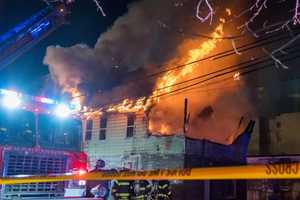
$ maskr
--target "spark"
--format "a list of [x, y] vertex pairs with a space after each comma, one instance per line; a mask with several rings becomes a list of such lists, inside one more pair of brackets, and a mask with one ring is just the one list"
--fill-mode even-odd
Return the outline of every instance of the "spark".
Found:
[[239, 81], [240, 79], [240, 72], [238, 72], [234, 74], [233, 78], [235, 81]]
[[[213, 14], [214, 12], [212, 7], [210, 3], [209, 4], [209, 0], [199, 0], [198, 4], [197, 5], [196, 18], [197, 16], [198, 20], [199, 18], [202, 23], [208, 20], [209, 18], [210, 20], [210, 24], [212, 24]], [[200, 11], [201, 8], [204, 2], [205, 2], [206, 5], [209, 11], [207, 15], [205, 17], [201, 16]]]
[[232, 13], [230, 9], [228, 8], [225, 9], [225, 10], [229, 17], [230, 16], [231, 16]]

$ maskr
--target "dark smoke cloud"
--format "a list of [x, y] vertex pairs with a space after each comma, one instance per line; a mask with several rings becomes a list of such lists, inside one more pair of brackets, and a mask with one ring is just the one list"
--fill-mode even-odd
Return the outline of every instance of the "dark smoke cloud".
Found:
[[[205, 39], [179, 33], [182, 29], [186, 32], [199, 32], [208, 35], [213, 31], [218, 20], [218, 15], [211, 26], [201, 24], [195, 17], [195, 10], [198, 0], [142, 0], [131, 5], [127, 14], [119, 18], [109, 30], [101, 35], [93, 48], [85, 45], [76, 45], [69, 47], [49, 46], [43, 63], [48, 65], [52, 77], [59, 86], [66, 91], [72, 88], [77, 88], [81, 93], [89, 95], [89, 105], [96, 105], [108, 103], [115, 99], [150, 95], [155, 83], [155, 79], [144, 79], [138, 82], [135, 80], [148, 74], [164, 68], [159, 66], [166, 64], [181, 64], [184, 59], [179, 56], [185, 56], [190, 49], [186, 48], [186, 52], [182, 54], [182, 44], [188, 42], [194, 48], [198, 48]], [[190, 97], [191, 120], [193, 137], [198, 138], [208, 138], [213, 141], [224, 143], [231, 143], [236, 136], [232, 131], [236, 129], [241, 118], [251, 109], [244, 97], [240, 99], [235, 95], [237, 91], [228, 91], [224, 89], [213, 95], [213, 99], [209, 101], [205, 95], [194, 94], [190, 96], [182, 95], [162, 101], [153, 107], [149, 113], [150, 122], [164, 123], [170, 126], [170, 133], [182, 132], [182, 99]], [[224, 10], [227, 5], [223, 7], [215, 7], [216, 10]], [[199, 74], [203, 73], [203, 66], [198, 70]], [[236, 60], [228, 62], [232, 65]], [[207, 65], [207, 69], [214, 70]], [[234, 4], [235, 0], [229, 3]]]
[[[122, 93], [129, 92], [129, 96], [135, 96], [144, 95], [152, 90], [154, 81], [143, 80], [139, 87], [134, 84], [127, 85], [126, 88], [118, 86], [132, 81], [133, 72], [138, 72], [139, 76], [154, 70], [160, 70], [158, 66], [163, 64], [168, 60], [176, 55], [178, 45], [189, 36], [183, 36], [179, 34], [174, 34], [170, 27], [177, 29], [181, 28], [185, 30], [193, 30], [194, 26], [199, 25], [199, 21], [195, 20], [194, 14], [197, 1], [195, 0], [178, 1], [170, 0], [143, 0], [130, 5], [128, 13], [116, 20], [112, 27], [105, 33], [102, 34], [93, 48], [81, 44], [70, 47], [51, 46], [47, 48], [47, 52], [44, 61], [49, 67], [50, 73], [56, 83], [64, 89], [71, 88], [76, 88], [93, 96], [100, 91], [105, 91], [110, 90], [115, 87], [115, 92], [111, 93], [116, 98]], [[129, 90], [128, 87], [134, 87]], [[167, 24], [168, 28], [164, 26]], [[121, 92], [123, 90], [127, 91]]]

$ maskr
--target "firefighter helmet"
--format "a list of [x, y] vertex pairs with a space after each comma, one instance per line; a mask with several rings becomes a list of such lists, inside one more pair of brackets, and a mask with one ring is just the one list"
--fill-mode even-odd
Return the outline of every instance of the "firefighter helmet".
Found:
[[98, 168], [104, 168], [105, 166], [105, 161], [101, 159], [99, 159], [98, 161], [97, 159], [96, 166]]

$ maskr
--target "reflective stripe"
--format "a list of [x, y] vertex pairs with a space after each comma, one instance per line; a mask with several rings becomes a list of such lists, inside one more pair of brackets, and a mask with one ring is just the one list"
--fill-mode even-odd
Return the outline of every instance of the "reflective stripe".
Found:
[[120, 182], [119, 185], [122, 186], [126, 185], [130, 185], [130, 183], [128, 182]]
[[168, 195], [162, 194], [158, 194], [159, 197], [164, 197]]
[[168, 184], [165, 184], [161, 186], [159, 184], [158, 188], [160, 189], [164, 189], [168, 187]]
[[134, 196], [133, 199], [144, 199], [146, 197], [143, 195], [139, 195], [141, 196]]
[[128, 193], [116, 193], [116, 196], [119, 197], [129, 197], [131, 195]]
[[131, 185], [129, 184], [131, 183], [122, 181], [118, 182], [120, 181], [115, 181], [116, 184], [120, 186], [127, 185]]
[[171, 192], [170, 192], [166, 194], [158, 194], [158, 196], [164, 196], [162, 197], [169, 196], [171, 195]]

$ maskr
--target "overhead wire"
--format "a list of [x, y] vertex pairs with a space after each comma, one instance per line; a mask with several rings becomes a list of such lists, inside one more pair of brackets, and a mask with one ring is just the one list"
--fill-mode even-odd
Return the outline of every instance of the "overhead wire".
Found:
[[[274, 66], [274, 63], [272, 59], [267, 56], [265, 56], [265, 58], [269, 58], [259, 62], [259, 64], [265, 64], [261, 67], [256, 67], [258, 63], [250, 63], [254, 61], [252, 61], [243, 67], [237, 67], [236, 66], [240, 65], [238, 64], [232, 66], [227, 67], [208, 74], [199, 76], [199, 77], [203, 78], [207, 78], [205, 79], [200, 81], [180, 88], [170, 91], [153, 96], [148, 97], [148, 98], [153, 99], [171, 95], [175, 93], [178, 94], [181, 92], [187, 91], [195, 86], [197, 86], [200, 84], [205, 83], [220, 77], [227, 76], [225, 75], [236, 73], [234, 72], [240, 72], [241, 77], [242, 76], [249, 74]], [[286, 58], [282, 60], [285, 62], [289, 62], [287, 61], [293, 60], [299, 57], [300, 57], [300, 55], [297, 55], [291, 58]], [[290, 55], [294, 53], [300, 52], [300, 49], [286, 48], [289, 49], [294, 49], [290, 52], [289, 56]], [[102, 104], [101, 107], [106, 107], [112, 105], [112, 101], [108, 104]], [[123, 99], [114, 100], [115, 103], [120, 103], [125, 98], [121, 98]], [[183, 81], [179, 84], [190, 82], [190, 80], [185, 80], [187, 81]], [[284, 55], [279, 56], [279, 58], [286, 57], [285, 53]], [[241, 72], [239, 71], [247, 69], [249, 69], [250, 70]], [[232, 79], [233, 77], [232, 76], [228, 77], [228, 78]], [[231, 69], [233, 70], [225, 71], [228, 69]], [[198, 79], [192, 78], [196, 81]], [[233, 66], [236, 68], [232, 69], [234, 67]], [[223, 73], [218, 73], [221, 72]]]
[[[190, 62], [177, 65], [170, 67], [160, 71], [149, 74], [143, 75], [142, 77], [138, 77], [134, 79], [136, 85], [136, 81], [144, 81], [149, 78], [153, 78], [157, 76], [162, 76], [166, 73], [172, 71], [180, 70], [180, 69], [190, 65], [193, 65], [200, 62], [208, 60], [215, 60], [227, 57], [236, 54], [235, 50], [231, 49], [211, 55], [204, 58], [198, 59]], [[251, 42], [247, 44], [242, 45], [236, 48], [239, 52], [243, 52], [247, 51], [267, 45], [275, 43], [280, 42], [291, 37], [290, 35], [286, 34], [282, 36], [282, 34], [279, 34], [275, 33], [277, 34], [268, 37], [259, 39], [254, 42]], [[81, 94], [83, 95], [72, 97], [74, 98], [86, 96], [86, 95]], [[165, 67], [168, 65], [162, 65], [158, 67]], [[273, 39], [271, 40], [269, 42], [269, 39]], [[294, 29], [297, 30], [299, 29]]]
[[[241, 71], [241, 68], [237, 68], [239, 69], [228, 71], [230, 72], [226, 72], [219, 74], [213, 76], [203, 80], [189, 85], [184, 87], [180, 88], [164, 93], [151, 97], [152, 98], [156, 98], [171, 94], [175, 92], [176, 92], [191, 88], [192, 87], [209, 81], [228, 74], [232, 74], [234, 72], [239, 72], [240, 69]], [[264, 65], [263, 66], [248, 70], [249, 71], [240, 72], [240, 74], [239, 76], [243, 76], [251, 73], [265, 69], [270, 67], [274, 67], [274, 63], [272, 62], [271, 62]], [[283, 59], [284, 62], [287, 62], [295, 59], [300, 57], [300, 54], [291, 58]], [[298, 48], [296, 52], [299, 52], [300, 50]], [[251, 64], [251, 66], [255, 66], [256, 65]], [[248, 69], [250, 66], [247, 66]], [[271, 58], [270, 61], [272, 61]], [[230, 78], [232, 78], [231, 76]]]
[[[252, 60], [248, 60], [237, 64], [231, 65], [215, 71], [205, 74], [189, 79], [185, 81], [176, 83], [159, 88], [155, 89], [155, 91], [165, 90], [165, 89], [183, 84], [189, 82], [197, 80], [201, 78], [204, 78], [208, 76], [213, 75], [217, 73], [232, 69], [242, 69], [246, 69], [254, 65], [262, 64], [267, 61], [272, 61], [269, 56], [262, 56]], [[244, 65], [247, 65], [243, 68], [237, 68]], [[286, 48], [286, 50], [292, 49], [291, 46], [290, 48]], [[234, 71], [236, 70], [232, 70]]]
[[[206, 60], [215, 60], [227, 57], [236, 54], [236, 51], [232, 49], [217, 53], [213, 55], [187, 63], [164, 69], [164, 70], [143, 76], [143, 77], [135, 79], [135, 81], [139, 81], [143, 80], [144, 81], [148, 78], [152, 78], [156, 76], [163, 75], [168, 72], [181, 69], [189, 65], [195, 64]], [[267, 45], [275, 43], [280, 42], [291, 37], [291, 36], [287, 34], [281, 35], [283, 34], [277, 34], [277, 33], [274, 35], [270, 35], [272, 36], [262, 38], [253, 42], [237, 47], [238, 51], [241, 52], [247, 51]], [[112, 101], [111, 100], [109, 104], [105, 104], [99, 105], [100, 107], [112, 105], [114, 103], [118, 103], [127, 98], [123, 98], [117, 100], [117, 99]], [[245, 61], [245, 63], [243, 64], [254, 62], [251, 60], [249, 61]], [[176, 85], [179, 85], [184, 83], [176, 83]], [[205, 78], [205, 75], [202, 75], [201, 78]], [[237, 66], [232, 66], [228, 68], [233, 68]], [[158, 88], [158, 90], [162, 90], [164, 88]], [[169, 85], [171, 86], [166, 86], [169, 87], [173, 87], [173, 85]], [[180, 90], [181, 90], [185, 88], [181, 88]], [[241, 65], [241, 62], [240, 64], [237, 65]], [[234, 72], [233, 70], [231, 73]], [[195, 77], [198, 78], [200, 77]], [[191, 81], [193, 80], [188, 80]], [[172, 91], [175, 92], [177, 91]]]
[[[168, 72], [178, 70], [189, 65], [193, 65], [193, 64], [208, 60], [214, 60], [222, 58], [233, 55], [237, 54], [236, 53], [234, 49], [231, 49], [224, 51], [199, 59], [190, 62], [177, 65], [168, 68], [166, 65], [162, 65], [157, 67], [157, 68], [162, 67], [167, 67], [163, 70], [150, 74], [146, 74], [146, 75], [140, 78], [137, 78], [137, 80], [145, 80], [145, 78], [151, 78], [157, 76], [162, 75]], [[291, 36], [287, 34], [284, 35], [280, 34], [276, 34], [265, 38], [262, 38], [253, 42], [248, 43], [237, 47], [236, 48], [239, 52], [243, 52], [246, 51], [266, 45], [273, 44], [271, 43], [282, 41], [282, 40], [290, 38]]]

